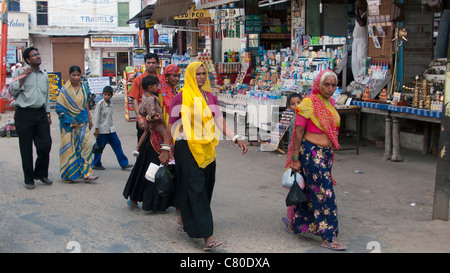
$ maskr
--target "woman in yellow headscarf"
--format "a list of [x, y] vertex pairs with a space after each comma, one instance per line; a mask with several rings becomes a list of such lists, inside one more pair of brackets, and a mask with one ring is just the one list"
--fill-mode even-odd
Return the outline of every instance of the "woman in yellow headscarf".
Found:
[[226, 123], [219, 106], [217, 97], [212, 93], [206, 67], [200, 62], [192, 62], [186, 69], [184, 86], [172, 101], [171, 105], [169, 123], [164, 138], [164, 142], [159, 159], [164, 164], [168, 164], [171, 150], [175, 138], [174, 153], [177, 181], [177, 205], [180, 209], [181, 215], [177, 222], [191, 238], [204, 238], [205, 244], [204, 250], [208, 250], [223, 244], [213, 236], [213, 220], [210, 205], [215, 181], [216, 159], [215, 147], [218, 143], [221, 131], [242, 149], [244, 155], [248, 151], [245, 144]]

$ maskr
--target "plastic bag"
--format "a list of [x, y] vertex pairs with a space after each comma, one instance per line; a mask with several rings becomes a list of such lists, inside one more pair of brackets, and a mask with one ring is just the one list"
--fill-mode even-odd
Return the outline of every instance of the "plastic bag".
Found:
[[160, 196], [164, 196], [169, 195], [175, 192], [176, 183], [175, 178], [174, 169], [173, 171], [174, 165], [169, 165], [167, 166], [162, 166], [157, 169], [155, 176], [155, 180], [157, 195]]
[[17, 77], [6, 82], [2, 89], [0, 93], [0, 98], [8, 102], [10, 102], [17, 98], [11, 94], [10, 91], [10, 86], [12, 82], [19, 80], [27, 76], [28, 75], [22, 74]]
[[289, 168], [289, 169], [284, 172], [282, 179], [282, 186], [285, 188], [290, 189], [296, 180], [302, 190], [305, 186], [303, 175], [297, 172], [298, 173], [292, 173], [292, 169]]
[[302, 203], [307, 201], [307, 197], [305, 192], [301, 189], [297, 181], [294, 181], [294, 182], [286, 198], [285, 202], [287, 207], [292, 206], [298, 206]]
[[12, 101], [16, 98], [13, 96], [12, 96], [9, 89], [10, 89], [10, 83], [6, 83], [2, 89], [0, 94], [0, 98], [8, 102]]
[[161, 165], [157, 165], [151, 162], [145, 174], [145, 178], [151, 182], [155, 182], [155, 175], [158, 170], [162, 165], [163, 167], [162, 163]]

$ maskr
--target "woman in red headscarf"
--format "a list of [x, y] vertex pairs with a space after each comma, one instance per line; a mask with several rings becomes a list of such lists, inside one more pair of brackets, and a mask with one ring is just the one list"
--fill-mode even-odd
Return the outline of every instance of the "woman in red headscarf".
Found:
[[159, 101], [162, 106], [163, 110], [163, 117], [165, 128], [168, 124], [170, 105], [172, 101], [176, 94], [176, 87], [180, 80], [180, 70], [178, 66], [174, 64], [170, 64], [165, 67], [161, 76], [161, 87], [159, 90]]
[[332, 177], [331, 172], [335, 150], [340, 149], [338, 138], [340, 119], [339, 115], [334, 106], [335, 101], [331, 98], [336, 89], [338, 80], [336, 73], [331, 70], [323, 70], [315, 79], [311, 95], [305, 98], [296, 109], [296, 124], [289, 149], [286, 167], [290, 167], [293, 172], [302, 172], [306, 181], [305, 191], [309, 200], [299, 206], [288, 207], [288, 218], [282, 218], [289, 233], [312, 233], [321, 235], [323, 241], [321, 246], [334, 250], [343, 250], [347, 248], [336, 241], [338, 230], [337, 209], [335, 195], [333, 187], [336, 183]]

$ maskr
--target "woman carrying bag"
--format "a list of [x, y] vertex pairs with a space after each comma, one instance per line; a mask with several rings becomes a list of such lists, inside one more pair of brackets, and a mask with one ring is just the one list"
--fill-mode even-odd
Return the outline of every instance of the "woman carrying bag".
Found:
[[164, 143], [160, 157], [160, 161], [164, 164], [168, 164], [170, 151], [175, 138], [174, 153], [177, 182], [177, 204], [180, 208], [184, 231], [192, 238], [203, 238], [205, 243], [204, 250], [209, 250], [223, 244], [213, 236], [213, 219], [210, 205], [215, 182], [216, 164], [216, 159], [215, 147], [218, 143], [219, 137], [219, 129], [243, 150], [243, 154], [247, 153], [247, 148], [243, 141], [230, 128], [224, 119], [216, 96], [212, 94], [207, 71], [202, 62], [194, 62], [188, 65], [185, 75], [185, 85], [175, 97], [171, 104], [171, 114], [164, 138]]
[[334, 106], [334, 100], [331, 98], [336, 89], [338, 80], [335, 72], [331, 70], [323, 70], [316, 78], [313, 84], [312, 94], [304, 99], [296, 109], [296, 125], [289, 149], [286, 166], [290, 166], [293, 172], [303, 172], [306, 182], [305, 191], [310, 194], [307, 202], [288, 208], [288, 218], [282, 218], [289, 233], [312, 233], [321, 235], [323, 241], [321, 246], [333, 250], [345, 250], [346, 247], [335, 240], [338, 234], [338, 211], [333, 187], [336, 183], [332, 177], [331, 172], [334, 156], [334, 150], [340, 149], [338, 138], [340, 119], [339, 115]]
[[[157, 197], [155, 185], [146, 179], [145, 175], [151, 163], [160, 165], [159, 156], [163, 139], [157, 132], [153, 130], [146, 135], [145, 139], [139, 149], [138, 157], [131, 172], [123, 191], [123, 195], [127, 200], [128, 207], [133, 211], [141, 211], [138, 202], [142, 202], [142, 209], [145, 211], [164, 211], [170, 206], [174, 205], [174, 199], [173, 195], [163, 202]], [[180, 79], [178, 66], [174, 65], [168, 65], [165, 69], [162, 78], [163, 82], [160, 83], [164, 92], [158, 94], [160, 98], [158, 102], [166, 114], [167, 109], [166, 105], [170, 103], [174, 96], [173, 94]], [[168, 118], [164, 113], [163, 120]], [[143, 80], [144, 84], [148, 80]]]

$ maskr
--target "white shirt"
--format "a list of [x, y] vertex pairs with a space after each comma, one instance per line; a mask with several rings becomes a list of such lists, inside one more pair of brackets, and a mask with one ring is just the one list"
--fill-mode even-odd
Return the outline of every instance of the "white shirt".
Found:
[[102, 99], [102, 100], [97, 103], [95, 112], [94, 123], [94, 129], [99, 129], [99, 134], [107, 134], [112, 133], [116, 131], [116, 129], [113, 123], [113, 104], [111, 100], [109, 104]]

